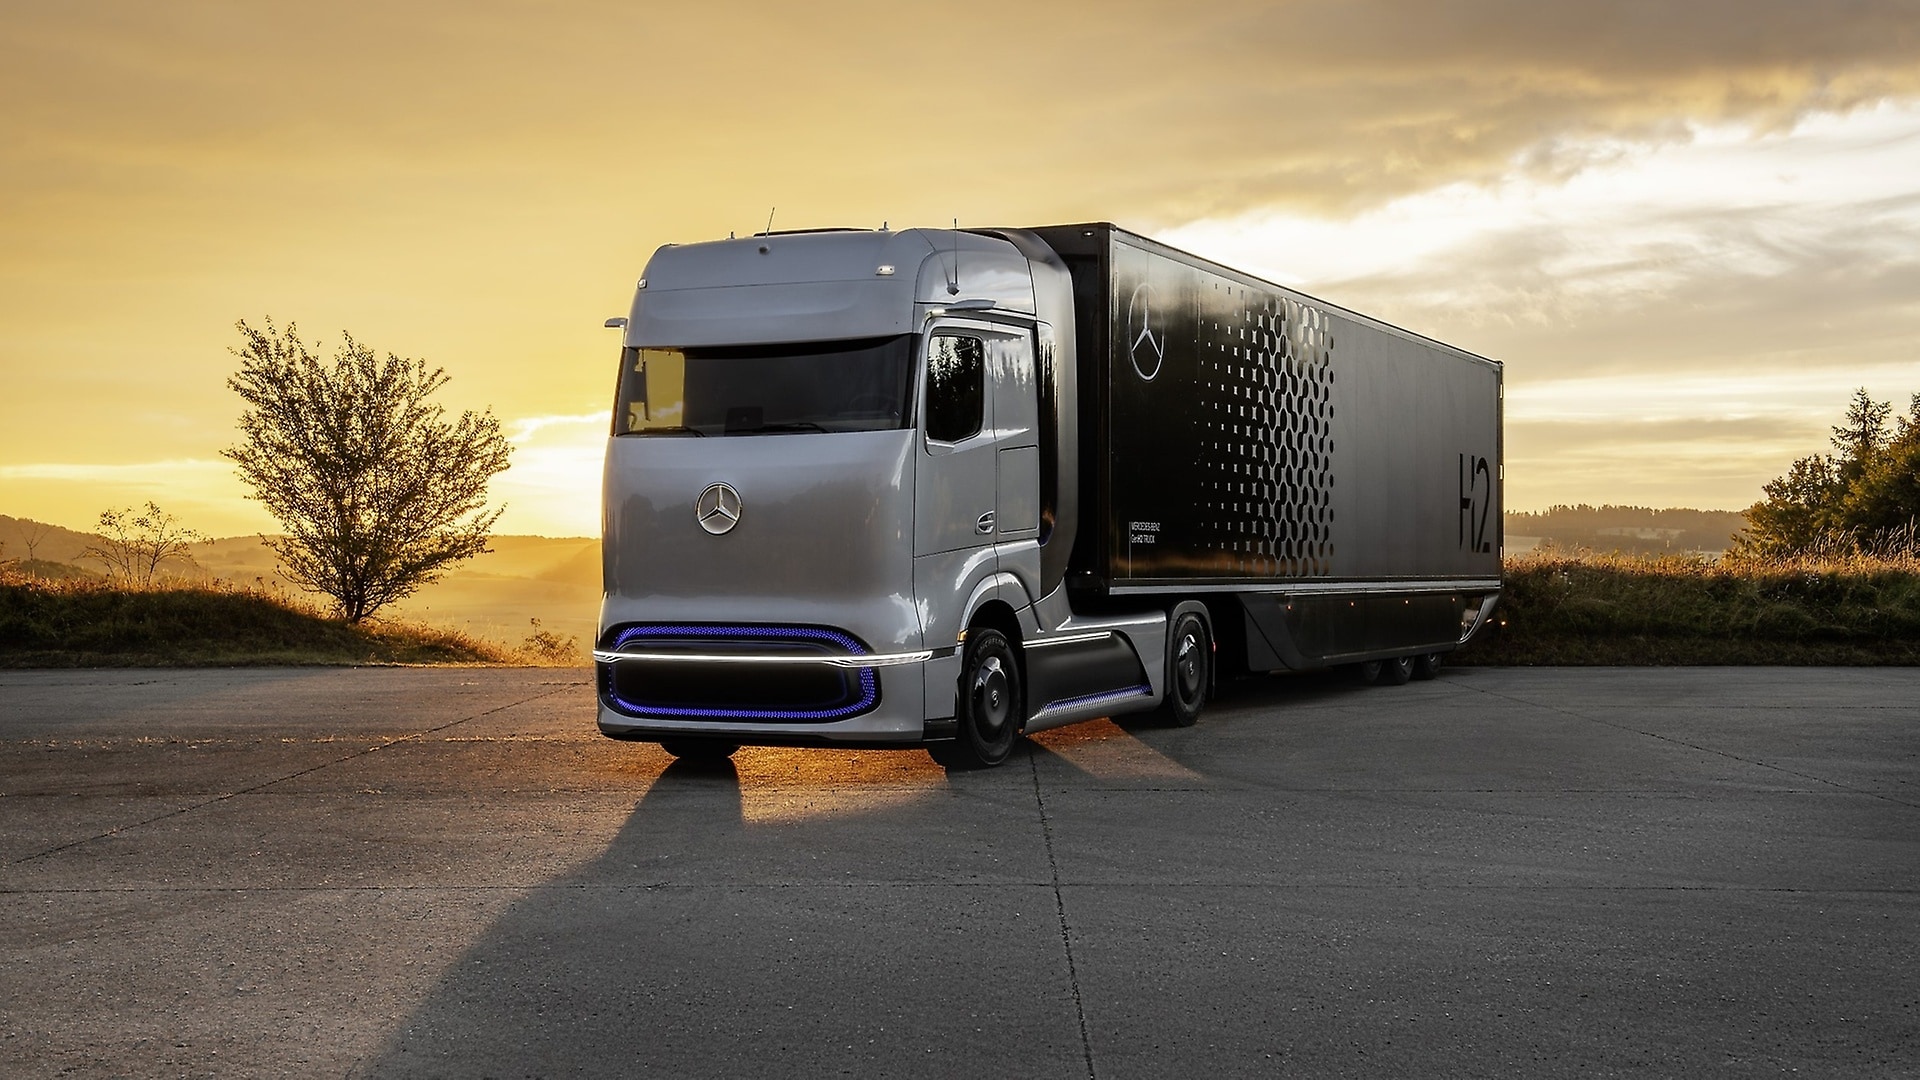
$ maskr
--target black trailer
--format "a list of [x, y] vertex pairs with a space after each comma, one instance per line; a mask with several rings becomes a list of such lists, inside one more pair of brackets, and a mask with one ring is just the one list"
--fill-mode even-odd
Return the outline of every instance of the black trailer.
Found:
[[1502, 370], [1499, 363], [1102, 223], [1033, 229], [1065, 263], [1073, 280], [1077, 354], [1080, 525], [1067, 570], [1077, 606], [1159, 594], [1207, 600], [1225, 663], [1253, 670], [1300, 669], [1419, 655], [1429, 664], [1464, 640], [1492, 608], [1501, 588]]

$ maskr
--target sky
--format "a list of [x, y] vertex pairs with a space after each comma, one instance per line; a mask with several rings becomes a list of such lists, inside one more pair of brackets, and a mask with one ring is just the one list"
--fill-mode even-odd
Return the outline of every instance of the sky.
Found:
[[492, 409], [517, 449], [493, 487], [503, 532], [592, 536], [618, 341], [602, 320], [623, 312], [654, 248], [774, 227], [1046, 224], [1103, 219], [1505, 362], [1508, 509], [1578, 502], [1744, 509], [1796, 457], [1821, 450], [1855, 386], [1903, 408], [1920, 375], [1920, 2], [1761, 0], [1579, 4], [1532, 0], [1010, 3], [468, 3], [0, 2], [0, 513], [87, 528], [104, 508], [154, 500], [203, 533], [227, 535], [274, 529], [218, 452], [234, 442], [236, 320], [273, 320], [330, 349], [340, 336], [446, 368], [449, 409]]

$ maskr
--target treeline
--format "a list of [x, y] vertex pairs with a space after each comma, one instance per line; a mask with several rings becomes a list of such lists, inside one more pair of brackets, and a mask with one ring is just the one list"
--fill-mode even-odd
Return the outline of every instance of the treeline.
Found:
[[1507, 535], [1537, 538], [1544, 545], [1565, 550], [1632, 553], [1717, 552], [1727, 549], [1747, 524], [1742, 512], [1678, 508], [1662, 509], [1625, 505], [1560, 504], [1539, 512], [1511, 512], [1504, 515]]

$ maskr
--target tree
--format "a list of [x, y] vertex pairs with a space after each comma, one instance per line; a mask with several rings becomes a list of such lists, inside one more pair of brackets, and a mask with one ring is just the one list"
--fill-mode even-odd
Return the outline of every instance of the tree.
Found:
[[1765, 499], [1747, 511], [1748, 527], [1736, 541], [1736, 551], [1765, 556], [1803, 554], [1825, 549], [1889, 552], [1912, 547], [1920, 512], [1920, 394], [1913, 395], [1908, 416], [1898, 418], [1891, 434], [1886, 429], [1892, 406], [1874, 400], [1864, 387], [1851, 398], [1844, 424], [1833, 428], [1832, 442], [1839, 455], [1814, 455], [1796, 460], [1787, 474], [1764, 485]]
[[1862, 474], [1886, 440], [1886, 422], [1891, 412], [1890, 403], [1874, 401], [1866, 387], [1856, 389], [1850, 402], [1843, 426], [1832, 427], [1832, 444], [1842, 453], [1837, 461], [1836, 474], [1841, 483], [1850, 484]]
[[1835, 507], [1846, 486], [1839, 481], [1834, 458], [1822, 455], [1813, 455], [1796, 460], [1786, 474], [1763, 485], [1766, 499], [1746, 511], [1748, 527], [1735, 541], [1734, 550], [1750, 554], [1768, 556], [1790, 555], [1811, 550], [1830, 534]]
[[202, 534], [180, 525], [175, 516], [162, 510], [150, 500], [138, 514], [133, 508], [108, 509], [99, 516], [100, 543], [87, 547], [79, 557], [102, 562], [108, 576], [144, 588], [151, 587], [163, 564], [184, 560], [190, 562], [190, 545], [208, 539]]
[[1892, 547], [1902, 533], [1910, 546], [1920, 514], [1920, 393], [1912, 397], [1908, 415], [1898, 419], [1894, 433], [1882, 441], [1849, 486], [1841, 505], [1849, 529], [1869, 545], [1881, 549]]
[[27, 551], [27, 564], [37, 561], [37, 549], [53, 531], [53, 525], [36, 521], [21, 521], [22, 538]]
[[490, 412], [463, 411], [453, 423], [428, 398], [449, 380], [443, 369], [389, 353], [383, 359], [347, 334], [330, 363], [319, 358], [298, 338], [295, 326], [255, 330], [243, 320], [237, 324], [245, 345], [232, 351], [243, 363], [227, 383], [248, 405], [239, 420], [240, 443], [223, 451], [288, 535], [269, 540], [290, 580], [333, 599], [339, 615], [354, 624], [433, 581], [454, 564], [487, 551], [487, 538], [504, 507], [487, 510], [486, 489], [490, 478], [508, 467], [511, 449]]

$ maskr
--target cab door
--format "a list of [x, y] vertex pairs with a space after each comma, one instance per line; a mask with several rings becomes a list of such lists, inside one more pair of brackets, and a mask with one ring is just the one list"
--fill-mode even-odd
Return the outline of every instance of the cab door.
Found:
[[914, 550], [916, 559], [942, 555], [941, 564], [965, 563], [975, 549], [989, 548], [996, 542], [996, 464], [992, 395], [989, 388], [986, 334], [963, 327], [942, 325], [928, 333], [921, 409], [923, 438], [916, 485]]

